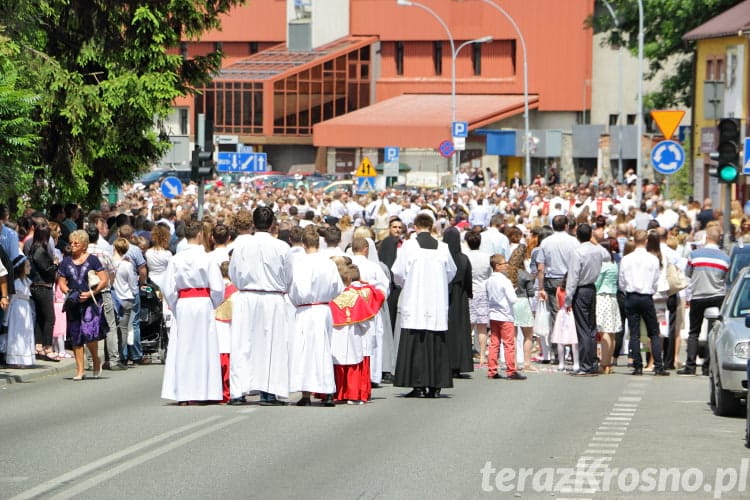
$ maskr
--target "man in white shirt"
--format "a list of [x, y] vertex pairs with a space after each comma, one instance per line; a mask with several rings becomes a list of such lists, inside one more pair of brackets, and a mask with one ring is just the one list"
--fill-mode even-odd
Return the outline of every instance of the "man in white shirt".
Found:
[[502, 214], [494, 214], [490, 220], [490, 227], [483, 232], [479, 249], [483, 252], [490, 255], [498, 254], [503, 255], [507, 260], [509, 257], [510, 241], [500, 230], [504, 221]]
[[656, 312], [653, 301], [653, 296], [656, 292], [660, 273], [660, 262], [656, 256], [646, 251], [646, 245], [647, 235], [646, 231], [636, 231], [634, 236], [635, 250], [629, 254], [624, 256], [620, 264], [618, 283], [620, 290], [624, 291], [628, 325], [630, 333], [630, 349], [633, 360], [634, 370], [631, 375], [643, 375], [640, 339], [640, 326], [641, 318], [645, 322], [648, 336], [651, 342], [651, 354], [655, 365], [654, 376], [666, 376], [670, 375], [664, 368], [662, 356], [662, 349]]

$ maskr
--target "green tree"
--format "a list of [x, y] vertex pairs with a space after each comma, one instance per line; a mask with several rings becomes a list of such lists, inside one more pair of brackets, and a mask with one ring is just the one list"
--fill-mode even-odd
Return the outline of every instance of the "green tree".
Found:
[[164, 134], [159, 134], [159, 124], [169, 111], [176, 97], [186, 95], [205, 82], [221, 67], [221, 53], [213, 53], [188, 59], [181, 57], [179, 47], [182, 40], [196, 39], [207, 30], [220, 27], [218, 16], [244, 0], [38, 0], [16, 0], [0, 3], [0, 24], [6, 25], [8, 35], [21, 47], [22, 67], [35, 81], [41, 98], [38, 105], [39, 116], [44, 123], [38, 150], [39, 163], [47, 166], [44, 180], [57, 198], [97, 202], [101, 195], [101, 186], [108, 182], [116, 185], [133, 178], [160, 158], [169, 145]]
[[[691, 90], [693, 75], [693, 61], [691, 56], [695, 48], [694, 42], [685, 42], [681, 39], [686, 33], [743, 0], [643, 0], [644, 20], [644, 56], [650, 62], [645, 77], [650, 80], [664, 67], [665, 63], [673, 61], [677, 55], [675, 71], [663, 79], [660, 91], [652, 95], [655, 109], [677, 106], [691, 106]], [[604, 43], [610, 46], [617, 47], [625, 45], [633, 54], [637, 54], [639, 21], [638, 2], [633, 0], [608, 0], [619, 20], [619, 30], [615, 28], [614, 20], [604, 6], [604, 0], [597, 0], [595, 15], [587, 21], [587, 26], [593, 26], [596, 33], [608, 33]]]
[[5, 37], [0, 35], [0, 199], [10, 201], [14, 207], [19, 196], [30, 192], [37, 158], [36, 152], [41, 124], [35, 119], [35, 107], [40, 98], [20, 76], [17, 67], [19, 51], [18, 46]]

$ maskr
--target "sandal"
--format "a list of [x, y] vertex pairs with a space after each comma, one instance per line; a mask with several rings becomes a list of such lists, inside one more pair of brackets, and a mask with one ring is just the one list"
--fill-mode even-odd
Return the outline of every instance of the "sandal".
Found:
[[60, 359], [58, 355], [51, 349], [44, 349], [43, 354], [43, 360], [54, 362], [60, 362]]

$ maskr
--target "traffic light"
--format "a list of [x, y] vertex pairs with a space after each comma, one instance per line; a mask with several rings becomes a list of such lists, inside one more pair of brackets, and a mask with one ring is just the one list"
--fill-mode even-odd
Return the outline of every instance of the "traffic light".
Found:
[[200, 182], [201, 179], [210, 178], [213, 174], [213, 154], [208, 151], [203, 151], [195, 150], [192, 152], [191, 167], [191, 180], [195, 182]]
[[732, 118], [725, 118], [720, 120], [717, 127], [719, 135], [717, 151], [718, 155], [717, 175], [719, 183], [736, 183], [740, 172], [739, 143], [740, 145], [740, 120]]

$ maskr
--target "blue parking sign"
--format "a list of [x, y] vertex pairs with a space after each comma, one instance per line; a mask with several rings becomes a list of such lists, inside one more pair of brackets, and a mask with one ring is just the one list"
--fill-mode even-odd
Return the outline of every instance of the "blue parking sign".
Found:
[[452, 124], [452, 137], [461, 137], [465, 138], [468, 137], [468, 123], [464, 121], [453, 121]]
[[393, 162], [399, 162], [399, 147], [384, 147], [384, 159], [386, 163]]

